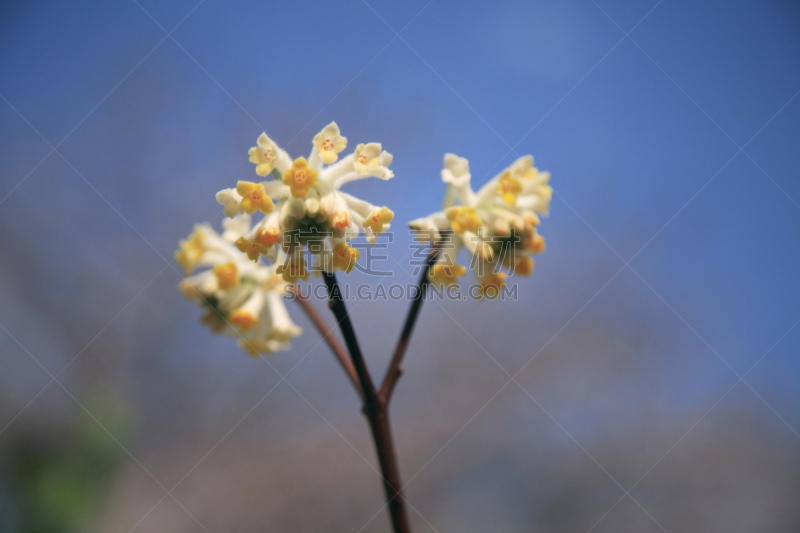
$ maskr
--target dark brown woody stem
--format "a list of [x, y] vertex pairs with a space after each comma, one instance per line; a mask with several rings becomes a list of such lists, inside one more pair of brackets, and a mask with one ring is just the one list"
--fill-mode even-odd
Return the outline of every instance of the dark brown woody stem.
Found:
[[363, 392], [363, 410], [368, 420], [379, 460], [387, 502], [393, 527], [394, 533], [411, 533], [405, 509], [404, 500], [400, 490], [401, 484], [388, 415], [387, 404], [378, 396], [362, 355], [335, 276], [323, 272], [322, 276], [327, 287], [329, 299], [329, 307], [336, 317], [347, 346]]
[[399, 378], [402, 374], [402, 362], [418, 315], [425, 297], [429, 283], [428, 275], [439, 254], [441, 247], [441, 241], [436, 241], [431, 247], [427, 260], [422, 270], [417, 286], [417, 291], [406, 318], [403, 329], [379, 392], [381, 399], [388, 404], [389, 400]]
[[432, 246], [417, 284], [417, 292], [412, 303], [380, 390], [376, 390], [360, 348], [335, 275], [322, 272], [322, 277], [328, 290], [328, 304], [341, 330], [352, 364], [348, 364], [339, 343], [334, 340], [330, 331], [308, 301], [298, 299], [311, 320], [325, 339], [360, 393], [364, 404], [364, 409], [378, 456], [389, 513], [395, 533], [410, 533], [400, 481], [400, 477], [389, 418], [389, 402], [402, 372], [402, 362], [429, 286], [428, 275], [441, 250], [441, 241], [435, 241]]

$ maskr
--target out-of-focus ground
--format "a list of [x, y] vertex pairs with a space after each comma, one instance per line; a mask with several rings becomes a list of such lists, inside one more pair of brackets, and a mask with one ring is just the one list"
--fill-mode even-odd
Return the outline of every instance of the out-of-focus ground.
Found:
[[[289, 310], [305, 331], [290, 352], [255, 361], [197, 324], [199, 312], [174, 290], [181, 273], [168, 264], [178, 239], [218, 214], [214, 192], [255, 174], [245, 154], [263, 128], [294, 155], [307, 154], [313, 134], [334, 119], [351, 142], [380, 141], [394, 154], [395, 180], [356, 182], [347, 190], [395, 210], [397, 235], [387, 253], [402, 265], [388, 281], [353, 273], [350, 283], [409, 283], [409, 240], [403, 222], [438, 209], [443, 191], [438, 175], [444, 151], [469, 157], [475, 184], [489, 178], [519, 154], [533, 153], [539, 167], [553, 173], [553, 212], [540, 228], [548, 247], [531, 278], [519, 279], [517, 302], [426, 302], [391, 410], [414, 531], [668, 531], [796, 531], [800, 525], [800, 416], [798, 391], [800, 335], [800, 184], [796, 154], [800, 137], [800, 10], [791, 2], [563, 2], [274, 4], [206, 2], [3, 3], [0, 16], [0, 530], [32, 532], [389, 531], [374, 455], [357, 399], [323, 343], [292, 302]], [[349, 305], [373, 373], [383, 372], [401, 325], [407, 302], [351, 301]]]

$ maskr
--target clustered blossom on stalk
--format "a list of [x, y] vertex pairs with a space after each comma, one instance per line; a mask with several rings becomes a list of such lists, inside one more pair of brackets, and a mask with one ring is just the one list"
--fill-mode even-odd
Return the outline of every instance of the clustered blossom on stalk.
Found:
[[443, 240], [442, 251], [429, 273], [430, 282], [437, 286], [455, 285], [468, 269], [455, 261], [461, 248], [466, 248], [470, 255], [470, 267], [476, 271], [481, 296], [497, 294], [505, 283], [508, 273], [526, 276], [533, 274], [534, 256], [545, 250], [545, 239], [538, 234], [539, 215], [548, 215], [552, 191], [549, 182], [550, 174], [533, 167], [533, 156], [522, 156], [475, 192], [472, 188], [468, 160], [451, 153], [444, 155], [444, 167], [441, 173], [442, 181], [448, 185], [442, 210], [411, 222], [410, 227], [417, 232], [420, 239]]
[[217, 192], [217, 201], [225, 207], [225, 214], [230, 217], [243, 213], [253, 214], [258, 211], [265, 215], [250, 231], [235, 242], [235, 246], [255, 262], [262, 256], [274, 263], [280, 248], [287, 256], [277, 271], [290, 283], [308, 279], [309, 271], [302, 253], [306, 250], [314, 256], [313, 272], [341, 270], [351, 272], [360, 256], [359, 251], [348, 244], [352, 239], [363, 232], [368, 242], [375, 243], [378, 236], [389, 228], [395, 214], [385, 206], [378, 207], [339, 190], [344, 184], [372, 176], [386, 181], [394, 176], [389, 167], [393, 157], [377, 143], [358, 144], [353, 153], [340, 159], [339, 155], [347, 147], [347, 139], [341, 135], [338, 126], [333, 121], [314, 137], [312, 150], [308, 159], [301, 157], [294, 160], [263, 132], [257, 141], [257, 145], [249, 150], [250, 161], [255, 164], [258, 176], [273, 178], [262, 182], [239, 181], [235, 187]]
[[[348, 144], [335, 123], [331, 123], [314, 137], [309, 159], [301, 157], [294, 160], [263, 132], [258, 138], [256, 146], [249, 149], [249, 161], [255, 164], [256, 174], [267, 179], [261, 182], [239, 181], [234, 188], [224, 189], [216, 194], [216, 201], [224, 206], [224, 231], [221, 236], [209, 227], [198, 225], [188, 239], [181, 241], [175, 257], [188, 276], [200, 265], [211, 268], [182, 280], [179, 287], [182, 293], [203, 308], [202, 322], [216, 332], [238, 337], [240, 346], [252, 355], [289, 349], [291, 339], [300, 334], [300, 329], [291, 321], [282, 298], [289, 284], [308, 279], [309, 273], [303, 254], [306, 249], [314, 257], [313, 272], [352, 271], [361, 254], [348, 243], [363, 231], [368, 242], [375, 244], [378, 236], [389, 228], [395, 214], [385, 206], [378, 207], [339, 190], [345, 183], [369, 177], [387, 180], [395, 176], [389, 167], [393, 157], [377, 143], [359, 144], [353, 154], [338, 158]], [[265, 216], [251, 225], [251, 216], [258, 211]]]
[[[207, 225], [196, 225], [193, 232], [186, 240], [181, 240], [175, 259], [183, 267], [187, 277], [179, 283], [179, 289], [186, 298], [194, 301], [204, 310], [200, 321], [216, 333], [223, 333], [238, 339], [238, 345], [251, 355], [266, 354], [290, 349], [292, 338], [301, 334], [301, 329], [291, 321], [283, 298], [287, 284], [277, 272], [277, 264], [267, 265], [261, 262], [252, 262], [233, 244], [250, 231], [250, 216], [245, 214], [233, 219], [223, 220], [224, 233], [220, 235]], [[211, 267], [193, 275], [189, 275], [199, 267]]]
[[[438, 287], [457, 285], [468, 269], [456, 262], [462, 247], [469, 251], [471, 269], [478, 275], [477, 296], [492, 298], [499, 294], [508, 274], [531, 275], [534, 267], [533, 256], [544, 251], [545, 241], [538, 233], [539, 215], [547, 215], [552, 194], [548, 172], [539, 172], [530, 156], [521, 157], [475, 192], [472, 188], [468, 159], [445, 153], [441, 177], [447, 188], [442, 210], [409, 223], [420, 239], [431, 243], [414, 302], [410, 307], [403, 330], [379, 389], [375, 386], [356, 339], [355, 332], [333, 273], [340, 270], [350, 274], [361, 254], [349, 243], [362, 233], [371, 245], [389, 228], [395, 214], [385, 206], [376, 206], [339, 190], [348, 182], [369, 177], [390, 180], [392, 156], [377, 143], [358, 144], [352, 154], [339, 158], [348, 142], [333, 122], [315, 136], [309, 157], [293, 159], [263, 132], [247, 153], [262, 181], [239, 181], [235, 187], [219, 191], [215, 197], [226, 215], [221, 236], [207, 225], [197, 225], [189, 238], [180, 241], [175, 257], [188, 276], [179, 283], [180, 292], [203, 309], [201, 321], [213, 331], [237, 338], [239, 346], [253, 356], [290, 349], [292, 339], [302, 332], [290, 317], [283, 298], [298, 282], [309, 278], [304, 252], [313, 256], [313, 273], [324, 272], [329, 304], [347, 346], [347, 354], [307, 301], [301, 305], [330, 347], [363, 400], [363, 411], [369, 420], [377, 452], [394, 532], [409, 531], [387, 411], [428, 281]], [[258, 211], [264, 216], [255, 222], [250, 219]]]

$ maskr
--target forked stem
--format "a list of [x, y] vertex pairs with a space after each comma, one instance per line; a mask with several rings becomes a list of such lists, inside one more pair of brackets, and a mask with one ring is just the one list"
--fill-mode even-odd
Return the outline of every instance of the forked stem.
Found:
[[[400, 337], [379, 392], [375, 387], [362, 354], [336, 278], [334, 274], [322, 273], [328, 293], [329, 306], [337, 321], [348, 349], [355, 377], [358, 381], [363, 402], [363, 411], [368, 420], [379, 461], [386, 497], [394, 532], [399, 533], [410, 533], [410, 528], [405, 508], [399, 471], [389, 417], [388, 408], [392, 393], [402, 372], [401, 364], [406, 351], [429, 284], [428, 275], [439, 254], [441, 247], [441, 241], [436, 241], [432, 246], [417, 285], [417, 292], [410, 308]], [[309, 314], [322, 335], [328, 340], [330, 331], [321, 329], [311, 314]], [[313, 311], [310, 303], [300, 300], [302, 305], [307, 306]], [[347, 370], [348, 365], [342, 364], [353, 381], [353, 374]], [[342, 355], [336, 354], [340, 361]]]
[[334, 274], [322, 273], [328, 291], [329, 306], [336, 318], [348, 349], [363, 391], [363, 411], [368, 420], [379, 461], [388, 506], [393, 527], [395, 533], [410, 533], [410, 528], [401, 491], [400, 477], [388, 415], [388, 404], [378, 396], [364, 360], [338, 284]]
[[422, 270], [417, 286], [417, 291], [406, 318], [404, 326], [388, 368], [379, 393], [380, 397], [388, 404], [389, 400], [398, 380], [402, 374], [402, 361], [406, 351], [420, 310], [427, 293], [427, 288], [429, 284], [428, 273], [438, 257], [441, 247], [441, 241], [436, 241], [431, 247], [427, 260]]

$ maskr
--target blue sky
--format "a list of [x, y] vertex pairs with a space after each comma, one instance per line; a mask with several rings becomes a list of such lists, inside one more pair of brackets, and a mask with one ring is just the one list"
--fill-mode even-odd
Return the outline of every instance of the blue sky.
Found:
[[[581, 388], [583, 394], [556, 390], [543, 402], [575, 435], [590, 435], [604, 424], [630, 424], [638, 404], [656, 405], [664, 417], [698, 417], [763, 356], [747, 378], [751, 405], [770, 404], [763, 418], [782, 430], [800, 431], [798, 372], [800, 297], [800, 8], [795, 2], [709, 1], [377, 2], [138, 2], [6, 2], [0, 10], [0, 224], [4, 236], [0, 245], [0, 323], [54, 374], [91, 340], [87, 355], [95, 363], [120, 342], [136, 346], [115, 377], [137, 367], [136, 350], [160, 353], [156, 368], [173, 372], [200, 357], [207, 366], [193, 378], [213, 388], [211, 375], [223, 365], [215, 352], [231, 349], [229, 339], [213, 339], [195, 324], [197, 314], [173, 288], [179, 278], [163, 263], [194, 224], [217, 216], [214, 192], [254, 174], [245, 154], [262, 129], [295, 156], [307, 154], [315, 132], [334, 119], [351, 142], [380, 141], [394, 156], [395, 180], [353, 183], [349, 191], [395, 210], [397, 225], [439, 209], [443, 187], [438, 177], [443, 153], [454, 152], [469, 159], [474, 183], [481, 183], [519, 155], [533, 153], [538, 167], [551, 171], [556, 197], [541, 230], [549, 245], [532, 278], [520, 281], [521, 301], [508, 304], [445, 303], [452, 320], [427, 305], [418, 341], [438, 347], [464, 330], [476, 331], [502, 366], [512, 372], [540, 353], [521, 375], [532, 389], [551, 390], [527, 374], [555, 365], [565, 351], [579, 354], [557, 375]], [[353, 310], [378, 371], [388, 355], [381, 327], [399, 331], [403, 304], [366, 303]], [[9, 336], [0, 333], [15, 405], [24, 405], [48, 379]], [[629, 374], [606, 377], [606, 388], [591, 386], [596, 364], [631, 349]], [[409, 236], [399, 233], [390, 252], [398, 261], [408, 250]], [[96, 371], [77, 362], [65, 375], [91, 381]], [[482, 349], [463, 339], [454, 344], [479, 361]], [[408, 363], [423, 375], [432, 354]], [[281, 354], [275, 366], [286, 371], [292, 364]], [[240, 375], [249, 373], [247, 360], [234, 363]], [[297, 343], [298, 354], [313, 347], [310, 340]]]

